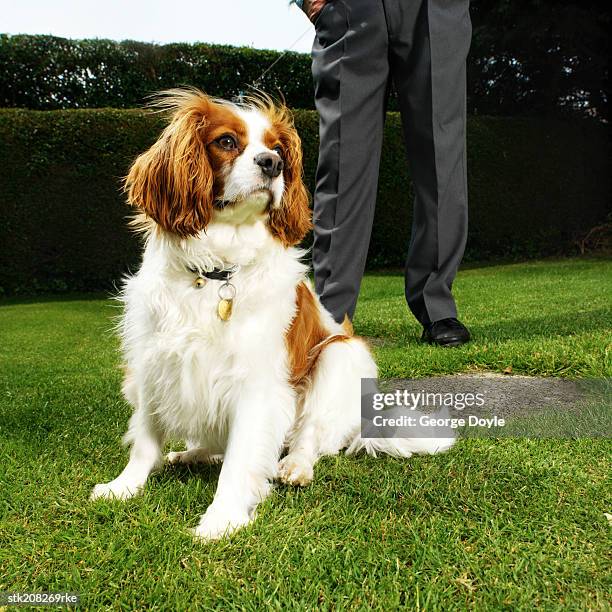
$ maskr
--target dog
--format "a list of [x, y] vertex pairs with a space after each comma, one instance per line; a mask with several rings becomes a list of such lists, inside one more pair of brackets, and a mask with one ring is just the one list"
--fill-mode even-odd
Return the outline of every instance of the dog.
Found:
[[287, 484], [304, 486], [311, 482], [317, 458], [346, 451], [384, 452], [403, 457], [446, 450], [452, 442], [428, 439], [360, 439], [360, 379], [377, 377], [377, 367], [366, 343], [353, 334], [350, 322], [337, 323], [321, 304], [308, 281], [308, 267], [301, 261], [305, 252], [296, 247], [311, 228], [309, 197], [302, 178], [302, 147], [289, 110], [263, 95], [240, 104], [214, 99], [193, 88], [165, 91], [156, 105], [169, 113], [169, 122], [154, 145], [135, 160], [124, 182], [128, 202], [138, 210], [134, 225], [144, 234], [145, 246], [140, 270], [126, 280], [120, 296], [124, 309], [119, 328], [125, 365], [123, 393], [133, 410], [124, 442], [131, 446], [129, 463], [116, 479], [94, 487], [91, 497], [127, 499], [142, 490], [150, 473], [163, 464], [163, 442], [171, 437], [186, 441], [187, 451], [171, 453], [165, 458], [170, 465], [222, 461], [216, 494], [193, 533], [204, 541], [225, 536], [254, 519], [257, 504], [266, 497], [275, 478]]

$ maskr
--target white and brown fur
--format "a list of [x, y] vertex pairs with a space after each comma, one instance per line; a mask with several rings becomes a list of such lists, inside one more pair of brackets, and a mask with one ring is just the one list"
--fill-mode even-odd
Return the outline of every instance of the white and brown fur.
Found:
[[[134, 409], [124, 441], [131, 446], [129, 463], [115, 480], [95, 486], [91, 498], [129, 498], [142, 490], [151, 471], [163, 464], [163, 443], [171, 437], [186, 440], [187, 450], [166, 456], [170, 463], [223, 460], [215, 497], [193, 532], [202, 539], [218, 538], [250, 522], [275, 477], [290, 485], [306, 485], [313, 479], [313, 467], [320, 456], [337, 453], [342, 449], [386, 452], [400, 456], [444, 450], [452, 441], [424, 439], [400, 440], [364, 440], [360, 438], [360, 378], [376, 378], [377, 368], [366, 344], [352, 334], [351, 324], [339, 325], [322, 306], [307, 280], [307, 267], [300, 261], [304, 253], [295, 247], [312, 227], [307, 192], [302, 181], [301, 145], [288, 110], [263, 99], [240, 105], [213, 99], [196, 90], [167, 91], [160, 104], [170, 113], [169, 123], [154, 146], [136, 159], [126, 179], [127, 200], [141, 212], [138, 223], [147, 237], [140, 271], [126, 280], [121, 298], [125, 307], [120, 327], [126, 374], [122, 391]], [[222, 321], [217, 314], [219, 281], [209, 280], [202, 289], [195, 288], [193, 268], [207, 270], [229, 264], [241, 266], [231, 281], [237, 290], [231, 319]], [[278, 177], [265, 176], [253, 158], [261, 151], [282, 157], [284, 168]]]

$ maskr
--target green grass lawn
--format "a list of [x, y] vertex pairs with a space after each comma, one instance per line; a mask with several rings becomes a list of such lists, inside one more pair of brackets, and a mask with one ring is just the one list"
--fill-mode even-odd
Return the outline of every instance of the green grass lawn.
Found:
[[[610, 488], [610, 440], [597, 440], [463, 439], [446, 455], [399, 460], [340, 456], [319, 462], [312, 486], [300, 491], [280, 487], [261, 505], [257, 522], [228, 540], [206, 545], [195, 543], [187, 532], [212, 499], [219, 467], [165, 468], [153, 477], [144, 495], [127, 503], [87, 501], [92, 485], [116, 476], [127, 458], [119, 442], [130, 412], [120, 395], [117, 344], [110, 331], [117, 308], [109, 299], [52, 299], [0, 301], [0, 348], [2, 396], [0, 402], [0, 590], [63, 590], [80, 592], [85, 608], [160, 609], [393, 609], [400, 607], [429, 610], [478, 609], [609, 609], [611, 532], [603, 513], [612, 511]], [[610, 376], [612, 264], [601, 260], [565, 260], [469, 269], [459, 274], [455, 290], [461, 316], [476, 336], [473, 344], [459, 349], [438, 349], [417, 344], [418, 327], [406, 312], [400, 275], [369, 275], [364, 281], [355, 324], [359, 333], [380, 338], [375, 349], [383, 377], [416, 376], [478, 370], [581, 377]]]

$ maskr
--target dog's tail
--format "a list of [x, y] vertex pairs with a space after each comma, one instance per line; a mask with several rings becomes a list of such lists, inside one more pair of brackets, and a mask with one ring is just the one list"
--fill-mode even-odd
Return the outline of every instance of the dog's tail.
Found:
[[412, 456], [413, 454], [430, 455], [441, 453], [450, 449], [456, 441], [455, 437], [435, 437], [385, 438], [363, 438], [359, 432], [353, 439], [351, 443], [346, 450], [346, 454], [354, 454], [363, 451], [370, 455], [375, 457], [379, 454], [385, 454], [397, 457], [402, 457], [406, 458]]
[[[380, 433], [375, 426], [374, 413], [370, 413], [367, 418], [362, 413], [360, 431], [355, 433], [346, 451], [347, 455], [364, 451], [368, 454], [375, 457], [379, 454], [386, 454], [397, 457], [409, 457], [414, 454], [425, 455], [431, 455], [445, 452], [453, 446], [456, 440], [455, 432], [449, 425], [450, 414], [447, 407], [443, 407], [435, 413], [427, 415], [417, 410], [411, 410], [408, 415], [403, 415], [387, 413], [390, 417], [407, 416], [411, 418], [410, 426], [397, 427], [394, 431], [390, 432], [394, 437], [375, 437]], [[372, 386], [371, 391], [379, 392], [378, 387], [374, 381], [369, 381]], [[377, 413], [382, 416], [384, 413]]]

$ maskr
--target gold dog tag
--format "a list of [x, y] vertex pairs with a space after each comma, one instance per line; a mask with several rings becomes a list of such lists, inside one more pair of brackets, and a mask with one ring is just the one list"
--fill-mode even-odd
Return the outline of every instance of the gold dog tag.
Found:
[[232, 314], [233, 300], [229, 299], [221, 299], [218, 304], [218, 315], [220, 319], [224, 321], [228, 321]]
[[233, 307], [233, 302], [236, 292], [235, 287], [227, 280], [219, 289], [218, 295], [220, 300], [217, 309], [219, 318], [223, 321], [228, 321], [232, 315]]

